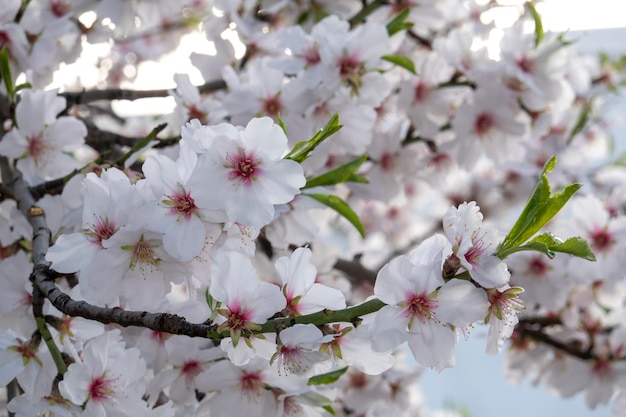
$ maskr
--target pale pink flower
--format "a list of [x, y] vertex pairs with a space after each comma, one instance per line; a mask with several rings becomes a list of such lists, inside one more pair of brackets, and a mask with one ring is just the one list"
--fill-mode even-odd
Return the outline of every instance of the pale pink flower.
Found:
[[283, 285], [282, 289], [287, 301], [287, 307], [291, 315], [304, 315], [316, 312], [325, 309], [336, 310], [345, 308], [346, 305], [344, 295], [338, 290], [315, 282], [317, 271], [316, 267], [312, 262], [312, 251], [308, 248], [298, 248], [292, 253], [290, 257], [281, 257], [275, 262], [275, 266], [280, 276]]
[[143, 170], [148, 184], [156, 198], [154, 202], [147, 203], [143, 210], [137, 210], [133, 219], [137, 225], [141, 225], [150, 230], [163, 233], [163, 246], [170, 256], [181, 262], [186, 262], [197, 256], [205, 246], [215, 241], [221, 233], [221, 227], [214, 224], [226, 220], [218, 213], [212, 213], [197, 206], [195, 199], [206, 190], [198, 185], [194, 186], [188, 184], [196, 163], [196, 155], [188, 148], [186, 153], [181, 152], [181, 157], [175, 161], [163, 155], [154, 155], [149, 157], [143, 165]]
[[316, 364], [329, 359], [329, 356], [319, 350], [323, 343], [327, 343], [333, 340], [333, 335], [324, 335], [320, 329], [312, 324], [296, 324], [295, 326], [282, 330], [279, 335], [280, 343], [277, 347], [277, 351], [272, 358], [272, 362], [276, 360], [279, 372], [291, 373], [299, 375], [306, 375]]
[[140, 356], [139, 350], [135, 348], [126, 349], [119, 330], [105, 332], [105, 333], [87, 343], [81, 357], [82, 361], [71, 364], [59, 385], [59, 390], [62, 395], [76, 405], [84, 407], [86, 413], [95, 417], [104, 417], [112, 413], [122, 416], [135, 416], [145, 408], [145, 402], [141, 399], [145, 389], [143, 383], [146, 370], [145, 362]]
[[213, 395], [208, 395], [195, 412], [197, 417], [225, 417], [238, 416], [259, 417], [271, 415], [275, 415], [278, 409], [278, 404], [276, 398], [272, 392], [266, 388], [266, 384], [276, 378], [275, 370], [271, 368], [266, 360], [259, 358], [255, 358], [246, 365], [238, 367], [227, 361], [219, 361], [209, 369], [209, 380], [206, 386], [206, 391], [216, 391]]
[[374, 290], [377, 297], [387, 305], [377, 312], [371, 327], [373, 349], [381, 351], [394, 348], [407, 340], [415, 358], [421, 365], [434, 368], [440, 371], [455, 364], [454, 352], [457, 336], [454, 328], [467, 326], [485, 317], [488, 306], [485, 293], [467, 281], [453, 279], [445, 284], [442, 275], [443, 254], [450, 251], [449, 244], [443, 236], [437, 235], [425, 241], [408, 256], [404, 255], [396, 258], [382, 268], [378, 275]]
[[525, 149], [521, 145], [521, 141], [525, 138], [528, 132], [530, 122], [529, 118], [520, 108], [514, 96], [503, 87], [498, 85], [491, 85], [476, 89], [472, 102], [466, 102], [459, 107], [452, 121], [452, 127], [458, 141], [457, 156], [459, 162], [463, 167], [473, 168], [483, 154], [500, 164], [513, 158], [520, 159]]
[[221, 121], [226, 117], [227, 113], [222, 104], [214, 99], [207, 96], [202, 96], [197, 87], [192, 84], [187, 74], [174, 74], [174, 80], [178, 87], [171, 93], [174, 97], [177, 105], [176, 110], [176, 115], [177, 125], [184, 123], [192, 119], [197, 119], [204, 124], [213, 124]]
[[415, 68], [418, 75], [400, 84], [400, 92], [398, 100], [398, 104], [407, 110], [408, 115], [416, 128], [418, 133], [421, 137], [430, 138], [434, 137], [442, 126], [448, 122], [451, 115], [451, 110], [460, 97], [458, 88], [438, 88], [439, 84], [450, 80], [455, 70], [440, 56], [436, 53], [431, 53], [427, 55], [422, 55], [415, 61]]
[[15, 377], [21, 388], [29, 399], [38, 399], [49, 394], [57, 371], [50, 354], [44, 342], [33, 337], [29, 338], [10, 330], [0, 334], [0, 386], [7, 386]]
[[495, 254], [498, 244], [504, 239], [504, 234], [492, 228], [482, 225], [483, 217], [479, 207], [473, 201], [469, 203], [465, 202], [457, 208], [452, 207], [444, 214], [443, 223], [443, 229], [452, 246], [454, 255], [458, 260], [461, 266], [467, 270], [472, 278], [485, 288], [501, 287], [509, 283], [510, 273], [506, 265]]
[[76, 150], [84, 143], [87, 130], [84, 124], [76, 118], [69, 116], [63, 116], [57, 119], [57, 115], [65, 109], [65, 98], [57, 96], [56, 90], [42, 91], [24, 90], [16, 109], [16, 119], [17, 125], [0, 142], [0, 154], [19, 160], [16, 165], [29, 183], [33, 184], [64, 176], [80, 166], [79, 162], [67, 154]]
[[259, 281], [256, 271], [248, 257], [238, 252], [223, 252], [216, 260], [212, 268], [212, 276], [210, 288], [210, 295], [221, 304], [218, 310], [219, 315], [215, 320], [221, 331], [230, 331], [234, 344], [237, 344], [242, 331], [258, 329], [259, 325], [265, 323], [267, 319], [285, 307], [286, 301], [280, 290], [276, 285]]
[[178, 405], [191, 404], [195, 401], [195, 390], [203, 392], [207, 390], [206, 382], [209, 378], [210, 367], [218, 360], [223, 359], [223, 353], [219, 348], [212, 346], [207, 348], [205, 340], [197, 338], [190, 339], [182, 336], [173, 336], [164, 341], [164, 345], [167, 355], [167, 362], [171, 367], [160, 372], [151, 382], [147, 389], [147, 395], [156, 398], [163, 389], [169, 389], [169, 398]]
[[195, 202], [199, 207], [211, 210], [223, 210], [230, 222], [261, 227], [269, 223], [274, 215], [274, 205], [288, 203], [306, 183], [301, 166], [296, 162], [281, 158], [287, 149], [287, 139], [281, 128], [269, 117], [251, 119], [244, 130], [231, 129], [223, 136], [205, 153], [199, 156], [197, 165], [188, 182], [189, 189], [199, 189]]

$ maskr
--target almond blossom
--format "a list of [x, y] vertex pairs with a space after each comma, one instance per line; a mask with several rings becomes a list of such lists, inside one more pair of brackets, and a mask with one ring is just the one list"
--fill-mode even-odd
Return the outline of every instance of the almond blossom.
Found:
[[394, 348], [407, 340], [415, 358], [421, 365], [434, 368], [440, 371], [455, 364], [454, 351], [457, 339], [454, 328], [467, 326], [485, 317], [488, 306], [485, 293], [467, 281], [456, 279], [444, 282], [441, 269], [444, 254], [451, 250], [444, 236], [436, 235], [425, 241], [416, 249], [407, 256], [403, 255], [394, 259], [383, 267], [378, 274], [374, 290], [377, 297], [387, 305], [377, 312], [370, 329], [372, 334], [372, 346], [378, 351]]
[[33, 184], [64, 176], [80, 166], [79, 162], [67, 154], [76, 151], [83, 143], [88, 131], [83, 123], [72, 116], [64, 116], [57, 118], [58, 114], [64, 110], [66, 103], [65, 99], [57, 95], [56, 90], [44, 91], [38, 91], [27, 89], [21, 95], [21, 99], [16, 108], [16, 119], [17, 125], [0, 142], [0, 154], [17, 160], [17, 167], [29, 183]]
[[335, 310], [345, 308], [346, 304], [343, 294], [338, 290], [315, 282], [317, 271], [315, 266], [312, 262], [312, 251], [308, 248], [298, 248], [293, 252], [289, 258], [285, 257], [281, 257], [275, 262], [275, 266], [280, 276], [283, 285], [282, 290], [287, 302], [287, 308], [292, 316], [294, 316], [313, 313], [325, 309]]
[[59, 390], [62, 395], [76, 405], [84, 407], [86, 412], [95, 417], [104, 417], [112, 413], [123, 416], [137, 416], [146, 408], [142, 398], [145, 388], [142, 381], [146, 370], [145, 361], [140, 357], [139, 350], [134, 348], [126, 349], [119, 330], [107, 331], [88, 343], [82, 353], [81, 361], [69, 366], [63, 380], [59, 384]]
[[305, 180], [301, 166], [296, 162], [281, 158], [287, 149], [287, 139], [281, 128], [269, 117], [251, 119], [244, 129], [232, 127], [223, 129], [222, 134], [214, 142], [209, 152], [199, 155], [197, 165], [188, 182], [189, 188], [205, 190], [194, 199], [198, 207], [210, 210], [222, 210], [229, 221], [260, 227], [264, 226], [270, 222], [274, 215], [274, 205], [287, 203], [300, 193], [299, 189], [304, 186]]
[[500, 287], [508, 283], [510, 275], [506, 265], [495, 254], [498, 244], [504, 238], [504, 234], [492, 228], [482, 225], [483, 216], [475, 202], [461, 204], [458, 208], [452, 207], [445, 214], [443, 220], [443, 229], [453, 248], [454, 257], [476, 282], [486, 288]]
[[217, 311], [219, 314], [214, 321], [219, 325], [218, 329], [222, 331], [229, 331], [235, 345], [239, 342], [243, 330], [257, 330], [268, 318], [285, 307], [286, 302], [278, 287], [269, 283], [259, 281], [256, 271], [248, 257], [237, 252], [225, 252], [216, 261], [213, 266], [211, 285], [209, 291], [212, 297], [221, 304]]

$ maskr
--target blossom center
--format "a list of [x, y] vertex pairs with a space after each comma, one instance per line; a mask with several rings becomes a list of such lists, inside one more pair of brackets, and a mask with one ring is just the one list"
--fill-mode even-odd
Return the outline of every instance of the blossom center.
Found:
[[597, 251], [602, 252], [606, 252], [610, 250], [614, 242], [610, 233], [605, 229], [596, 229], [591, 233], [590, 238], [592, 247]]
[[186, 381], [187, 385], [191, 385], [192, 381], [202, 372], [202, 367], [198, 361], [192, 360], [184, 363], [180, 370], [180, 374], [185, 376]]
[[529, 264], [528, 268], [528, 272], [534, 276], [545, 276], [545, 275], [548, 270], [549, 269], [547, 264], [543, 260], [538, 257], [533, 257]]
[[304, 58], [307, 64], [307, 66], [313, 66], [319, 63], [321, 60], [317, 46], [314, 46], [307, 48], [304, 54]]
[[46, 145], [41, 135], [33, 135], [28, 139], [27, 152], [33, 159], [38, 160], [45, 154]]
[[411, 319], [409, 326], [410, 327], [414, 318], [418, 318], [420, 321], [425, 322], [433, 317], [433, 312], [437, 305], [436, 300], [428, 297], [425, 292], [421, 294], [410, 294], [407, 298], [407, 304], [405, 312], [405, 315]]
[[475, 130], [478, 135], [482, 136], [486, 134], [491, 130], [494, 125], [494, 121], [492, 116], [487, 113], [482, 113], [476, 118], [475, 125]]
[[415, 99], [415, 102], [422, 102], [426, 101], [429, 95], [430, 91], [430, 90], [426, 84], [422, 82], [419, 82], [415, 87], [414, 95]]
[[263, 105], [264, 112], [268, 115], [274, 117], [278, 115], [283, 106], [281, 101], [276, 97], [272, 97], [265, 99]]
[[358, 71], [360, 67], [360, 63], [358, 59], [354, 56], [350, 55], [346, 56], [345, 55], [340, 58], [339, 63], [340, 75], [343, 77], [349, 77], [358, 75]]
[[517, 60], [516, 63], [518, 67], [519, 68], [525, 73], [532, 73], [533, 71], [534, 62], [526, 56], [523, 56]]
[[182, 192], [176, 192], [170, 196], [165, 196], [169, 199], [163, 201], [163, 203], [170, 207], [169, 212], [174, 215], [176, 215], [180, 218], [184, 218], [185, 220], [189, 220], [196, 211], [197, 207], [194, 200], [190, 195], [190, 193], [182, 188]]
[[605, 359], [599, 358], [593, 365], [591, 370], [593, 374], [597, 377], [602, 380], [608, 380], [612, 373], [612, 366], [611, 362]]
[[84, 233], [91, 238], [90, 241], [102, 247], [102, 241], [109, 239], [116, 231], [115, 225], [107, 218], [103, 218], [99, 216], [95, 216], [95, 222], [90, 226], [90, 230]]
[[389, 153], [385, 152], [383, 154], [380, 159], [380, 166], [381, 170], [386, 171], [391, 171], [395, 166], [395, 159], [393, 155]]
[[195, 105], [191, 104], [189, 105], [185, 105], [185, 107], [188, 111], [188, 119], [196, 119], [200, 120], [201, 123], [206, 123], [208, 120], [208, 116], [207, 112], [198, 109]]
[[97, 402], [105, 400], [112, 398], [114, 391], [112, 386], [115, 379], [106, 379], [103, 374], [102, 376], [94, 378], [89, 385], [88, 391], [91, 399]]
[[261, 161], [255, 159], [254, 155], [251, 153], [246, 154], [244, 150], [240, 150], [238, 154], [234, 156], [227, 156], [226, 161], [228, 162], [224, 167], [231, 169], [228, 175], [228, 179], [232, 181], [237, 181], [241, 184], [248, 186], [263, 172], [260, 167]]
[[263, 385], [263, 379], [258, 372], [251, 372], [243, 371], [243, 372], [240, 378], [240, 385], [242, 392], [243, 390], [244, 395], [251, 396], [254, 394], [258, 395]]
[[155, 258], [155, 254], [153, 249], [153, 245], [149, 242], [145, 241], [142, 234], [140, 238], [135, 244], [132, 249], [132, 254], [130, 264], [130, 268], [134, 269], [139, 262], [142, 272], [146, 264], [156, 265], [157, 260]]
[[60, 0], [53, 0], [50, 4], [50, 10], [53, 15], [59, 18], [63, 17], [64, 16], [70, 11], [70, 7], [68, 3], [64, 1]]
[[486, 244], [480, 237], [476, 238], [472, 238], [472, 246], [467, 250], [463, 256], [468, 263], [473, 266], [477, 266], [479, 258], [486, 253], [490, 245]]

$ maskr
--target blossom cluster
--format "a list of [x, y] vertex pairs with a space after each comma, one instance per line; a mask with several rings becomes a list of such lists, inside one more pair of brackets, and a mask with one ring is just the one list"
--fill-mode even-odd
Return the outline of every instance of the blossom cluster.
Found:
[[[231, 416], [413, 415], [425, 409], [414, 389], [419, 370], [405, 367], [407, 351], [420, 366], [440, 371], [455, 365], [455, 345], [485, 328], [487, 354], [507, 353], [507, 376], [516, 382], [531, 377], [564, 397], [583, 392], [589, 407], [612, 402], [619, 417], [626, 397], [626, 340], [622, 258], [626, 245], [626, 170], [618, 164], [597, 168], [610, 149], [606, 124], [597, 111], [620, 81], [617, 65], [578, 54], [569, 40], [541, 32], [532, 3], [519, 1], [506, 6], [520, 17], [497, 43], [497, 56], [486, 47], [494, 42], [489, 14], [498, 3], [463, 0], [396, 2], [245, 2], [221, 0], [75, 2], [0, 0], [0, 61], [12, 70], [1, 74], [0, 107], [4, 128], [0, 143], [0, 281], [0, 387], [16, 381], [21, 391], [8, 405], [17, 416]], [[189, 59], [206, 83], [197, 87], [183, 71], [172, 76], [170, 89], [145, 92], [127, 87], [140, 80], [140, 66], [160, 60], [189, 36], [204, 36], [217, 54], [193, 52]], [[175, 110], [155, 118], [129, 118], [97, 100], [151, 97], [169, 95]], [[85, 61], [94, 69], [91, 83], [85, 73], [63, 80], [61, 89], [47, 88], [54, 77]], [[553, 154], [560, 160], [550, 179], [564, 192], [551, 196], [546, 176]], [[568, 183], [589, 182], [551, 222], [547, 223], [570, 197]], [[107, 52], [95, 64], [81, 53], [97, 43]], [[149, 326], [141, 320], [161, 313]]]

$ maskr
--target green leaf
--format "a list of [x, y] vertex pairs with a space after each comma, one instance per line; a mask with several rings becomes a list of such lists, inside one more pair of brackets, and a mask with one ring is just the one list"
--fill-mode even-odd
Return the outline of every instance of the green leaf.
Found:
[[356, 174], [352, 174], [343, 182], [353, 182], [367, 184], [369, 183], [369, 180], [366, 178], [360, 175]]
[[365, 230], [357, 215], [344, 200], [334, 195], [310, 193], [304, 193], [303, 195], [310, 197], [331, 208], [347, 219], [359, 232], [364, 239], [365, 237]]
[[316, 177], [308, 179], [306, 184], [303, 189], [319, 186], [333, 185], [352, 180], [355, 182], [363, 182], [367, 183], [368, 180], [354, 173], [366, 160], [367, 156], [365, 155], [361, 157], [340, 166]]
[[558, 238], [551, 233], [547, 232], [537, 236], [526, 244], [515, 248], [511, 248], [510, 253], [522, 251], [535, 251], [540, 252], [546, 255], [550, 258], [555, 258], [556, 252], [569, 254], [590, 261], [596, 261], [595, 255], [588, 243], [583, 237], [572, 237], [564, 241]]
[[414, 74], [416, 74], [415, 68], [412, 60], [404, 56], [398, 55], [385, 55], [380, 58], [384, 60], [392, 63], [405, 69]]
[[526, 4], [534, 21], [535, 25], [535, 48], [539, 45], [542, 40], [544, 36], [544, 32], [541, 17], [537, 10], [536, 10], [535, 6], [531, 1], [527, 1]]
[[8, 52], [7, 47], [3, 47], [0, 51], [0, 76], [4, 83], [9, 98], [12, 102], [15, 97], [15, 92], [11, 70]]
[[336, 112], [331, 118], [324, 128], [317, 132], [312, 138], [307, 141], [298, 142], [294, 147], [285, 157], [285, 159], [290, 159], [300, 163], [304, 162], [310, 155], [313, 150], [329, 137], [341, 129], [343, 126], [338, 123], [339, 118]]
[[567, 141], [568, 145], [572, 141], [575, 136], [583, 130], [589, 119], [590, 113], [592, 109], [590, 102], [587, 102], [582, 109], [579, 115], [575, 125], [569, 135]]
[[405, 22], [411, 10], [407, 7], [397, 16], [386, 25], [387, 31], [390, 37], [398, 32], [406, 29], [410, 29], [414, 24], [410, 22]]
[[287, 130], [286, 126], [279, 113], [277, 116], [277, 123], [281, 128], [285, 134], [286, 136], [287, 134]]
[[312, 377], [308, 379], [307, 385], [324, 385], [333, 383], [337, 381], [348, 369], [348, 367], [344, 367], [324, 374], [317, 375]]
[[334, 416], [336, 415], [336, 413], [334, 409], [330, 405], [326, 405], [321, 407], [330, 414]]
[[515, 252], [514, 248], [522, 245], [552, 219], [571, 197], [582, 185], [578, 183], [568, 185], [559, 193], [551, 195], [551, 188], [547, 174], [553, 170], [556, 164], [556, 157], [552, 157], [545, 165], [540, 178], [527, 204], [513, 227], [499, 246], [496, 253], [498, 257], [502, 259], [506, 258], [509, 254]]

